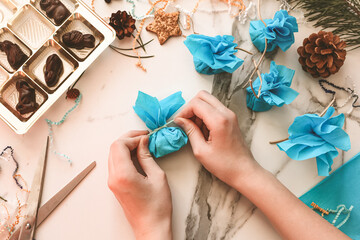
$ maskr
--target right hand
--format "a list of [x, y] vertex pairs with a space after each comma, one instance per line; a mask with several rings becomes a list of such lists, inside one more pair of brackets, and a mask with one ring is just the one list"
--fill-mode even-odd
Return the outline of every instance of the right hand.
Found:
[[206, 91], [200, 91], [185, 107], [175, 118], [175, 123], [182, 127], [187, 134], [195, 156], [207, 170], [226, 183], [233, 186], [234, 182], [243, 177], [259, 166], [254, 159], [242, 136], [238, 123], [236, 115], [232, 111], [227, 108], [217, 99]]

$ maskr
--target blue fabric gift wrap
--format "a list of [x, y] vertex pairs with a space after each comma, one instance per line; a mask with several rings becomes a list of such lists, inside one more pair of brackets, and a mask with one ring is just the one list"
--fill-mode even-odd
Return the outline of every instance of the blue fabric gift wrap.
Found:
[[267, 26], [265, 27], [264, 23], [260, 20], [250, 22], [250, 26], [249, 31], [251, 39], [253, 43], [261, 53], [265, 48], [265, 37], [268, 42], [267, 52], [272, 52], [278, 45], [284, 52], [293, 44], [295, 40], [294, 36], [294, 32], [298, 32], [298, 25], [295, 17], [290, 16], [287, 11], [281, 10], [276, 12], [273, 19], [266, 19], [264, 20]]
[[[360, 239], [360, 193], [359, 189], [360, 183], [360, 154], [358, 154], [322, 181], [309, 191], [299, 198], [308, 206], [311, 207], [311, 203], [313, 202], [324, 209], [335, 209], [340, 205], [345, 205], [343, 206], [350, 210], [352, 205], [353, 207], [346, 222], [347, 214], [341, 214], [334, 225], [345, 223], [338, 228], [352, 239]], [[332, 223], [336, 215], [336, 214], [323, 215], [325, 219]]]
[[212, 37], [197, 34], [193, 34], [188, 36], [184, 42], [185, 46], [186, 45], [193, 57], [194, 64], [197, 72], [209, 75], [216, 74], [224, 72], [232, 73], [243, 64], [243, 60], [233, 55], [238, 51], [234, 48], [238, 45], [233, 42], [235, 37], [228, 35]]
[[328, 176], [334, 159], [338, 154], [337, 148], [347, 151], [351, 148], [350, 139], [347, 133], [342, 129], [345, 119], [344, 113], [331, 118], [335, 110], [332, 106], [331, 106], [322, 118], [316, 114], [306, 114], [302, 116], [296, 117], [293, 123], [288, 130], [289, 136], [289, 140], [277, 144], [281, 151], [285, 151], [289, 157], [295, 160], [304, 160], [315, 157], [317, 162], [318, 175], [323, 176]]
[[[261, 74], [263, 81], [259, 98], [256, 98], [252, 91], [250, 86], [246, 89], [247, 93], [246, 98], [247, 102], [247, 106], [254, 111], [259, 112], [268, 111], [274, 106], [280, 107], [285, 104], [289, 104], [298, 96], [298, 92], [290, 88], [295, 71], [284, 66], [280, 65], [276, 65], [274, 61], [272, 61], [270, 67], [270, 72], [265, 74]], [[253, 83], [253, 87], [256, 93], [258, 92], [260, 85], [260, 81], [259, 76]]]
[[167, 121], [180, 107], [184, 105], [185, 101], [182, 97], [180, 92], [175, 93], [160, 101], [156, 98], [139, 91], [135, 105], [133, 108], [136, 113], [145, 123], [148, 128], [153, 131], [150, 136], [149, 141], [149, 151], [157, 158], [161, 157], [170, 153], [177, 151], [185, 145], [187, 144], [188, 138], [182, 129], [178, 127], [167, 127]]

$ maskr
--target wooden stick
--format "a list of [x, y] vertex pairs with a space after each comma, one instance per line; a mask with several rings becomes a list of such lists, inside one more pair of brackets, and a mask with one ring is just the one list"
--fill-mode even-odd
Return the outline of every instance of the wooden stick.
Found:
[[289, 138], [285, 138], [287, 139], [284, 139], [276, 141], [271, 141], [268, 143], [272, 144], [276, 144], [289, 140]]
[[240, 50], [247, 53], [251, 55], [252, 55], [254, 54], [249, 51], [239, 47], [235, 47], [235, 49]]
[[[267, 50], [268, 44], [268, 42], [266, 38], [265, 39], [265, 47], [261, 57], [257, 64], [256, 63], [255, 68], [250, 76], [249, 80], [247, 82], [243, 87], [244, 88], [250, 83], [252, 89], [253, 89], [252, 84], [252, 79], [255, 73], [258, 73], [258, 74], [260, 81], [262, 81], [261, 76], [261, 74], [259, 74], [258, 68], [263, 61]], [[262, 21], [266, 28], [266, 26], [267, 26], [264, 20], [262, 19], [260, 11], [260, 0], [258, 0], [258, 18]], [[259, 94], [254, 94], [258, 99], [261, 93], [261, 88], [260, 86], [258, 93]], [[262, 83], [261, 84], [262, 86]]]
[[319, 116], [321, 117], [324, 116], [328, 109], [333, 105], [335, 101], [335, 97], [333, 97], [332, 101], [331, 101]]

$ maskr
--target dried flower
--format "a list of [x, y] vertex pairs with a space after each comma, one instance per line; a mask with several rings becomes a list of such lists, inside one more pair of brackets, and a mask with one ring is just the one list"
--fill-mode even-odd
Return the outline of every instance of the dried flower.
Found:
[[124, 37], [128, 37], [132, 36], [133, 33], [136, 28], [135, 25], [135, 19], [125, 11], [120, 11], [120, 10], [115, 13], [112, 13], [111, 18], [110, 16], [110, 21], [109, 25], [113, 27], [116, 31], [116, 35], [120, 40], [124, 38]]
[[75, 88], [72, 88], [68, 90], [66, 94], [66, 97], [70, 99], [75, 99], [80, 95], [80, 91], [79, 90]]

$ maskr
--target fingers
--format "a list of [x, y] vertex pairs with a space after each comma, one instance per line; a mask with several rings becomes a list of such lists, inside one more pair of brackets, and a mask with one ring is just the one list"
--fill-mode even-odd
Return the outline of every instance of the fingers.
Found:
[[123, 135], [122, 138], [131, 138], [139, 136], [148, 134], [150, 132], [146, 130], [133, 130], [131, 131], [130, 131]]
[[200, 98], [201, 99], [219, 110], [222, 109], [222, 110], [227, 109], [217, 98], [208, 92], [203, 90], [199, 92], [196, 97]]
[[217, 110], [212, 106], [202, 100], [198, 98], [194, 98], [194, 99], [190, 101], [180, 113], [176, 116], [175, 120], [180, 117], [180, 118], [184, 118], [188, 119], [194, 117], [194, 116], [200, 119], [205, 123], [209, 130], [210, 130], [216, 127], [216, 123], [214, 120], [214, 115], [215, 117], [217, 113]]
[[140, 141], [139, 145], [137, 149], [137, 157], [140, 164], [147, 176], [158, 174], [163, 172], [151, 155], [148, 148], [149, 138], [148, 136], [143, 136]]
[[194, 154], [197, 149], [201, 149], [206, 148], [207, 144], [203, 134], [198, 126], [192, 121], [188, 119], [179, 117], [175, 119], [175, 123], [184, 129], [184, 130], [188, 136], [189, 139], [194, 152]]
[[149, 131], [139, 130], [135, 131], [131, 131], [125, 134], [113, 143], [110, 148], [109, 161], [109, 174], [122, 174], [123, 172], [127, 173], [131, 173], [135, 174], [136, 170], [133, 163], [131, 159], [131, 151], [135, 150], [138, 146], [141, 140], [141, 136], [147, 133]]

